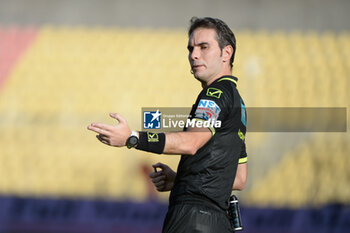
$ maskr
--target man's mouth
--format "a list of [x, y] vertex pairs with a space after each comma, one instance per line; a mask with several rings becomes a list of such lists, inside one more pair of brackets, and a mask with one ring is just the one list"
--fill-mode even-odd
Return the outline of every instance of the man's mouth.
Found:
[[192, 68], [194, 70], [198, 69], [202, 67], [204, 67], [204, 65], [193, 65]]

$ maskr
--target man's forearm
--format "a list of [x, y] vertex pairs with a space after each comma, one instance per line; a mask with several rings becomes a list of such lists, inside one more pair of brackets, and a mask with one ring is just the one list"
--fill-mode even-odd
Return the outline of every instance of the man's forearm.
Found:
[[[194, 155], [197, 151], [200, 148], [211, 138], [211, 134], [208, 128], [200, 131], [192, 131], [180, 132], [166, 133], [164, 138], [162, 146], [160, 141], [154, 141], [156, 142], [149, 141], [147, 137], [145, 132], [139, 132], [139, 145], [135, 148], [141, 150], [155, 153], [159, 153], [159, 150], [155, 150], [151, 148], [165, 147], [160, 153], [167, 154], [179, 154]], [[164, 133], [160, 133], [157, 138], [164, 137]]]
[[247, 168], [248, 164], [246, 163], [242, 163], [244, 164], [239, 164], [237, 168], [236, 175], [232, 189], [233, 190], [243, 190], [245, 187], [247, 179], [248, 167]]
[[189, 132], [185, 132], [167, 133], [166, 136], [166, 141], [163, 154], [179, 154], [194, 155], [197, 151], [200, 148], [211, 138], [211, 134], [208, 129], [208, 131], [206, 132], [193, 132], [195, 131]]

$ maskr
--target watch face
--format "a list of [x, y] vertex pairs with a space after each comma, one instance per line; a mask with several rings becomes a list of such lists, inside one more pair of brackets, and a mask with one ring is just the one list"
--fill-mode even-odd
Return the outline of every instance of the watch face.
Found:
[[135, 145], [136, 145], [138, 141], [137, 137], [133, 136], [131, 137], [130, 138], [129, 143], [134, 146]]
[[135, 136], [130, 136], [127, 141], [127, 146], [129, 149], [136, 146], [138, 142], [138, 138]]

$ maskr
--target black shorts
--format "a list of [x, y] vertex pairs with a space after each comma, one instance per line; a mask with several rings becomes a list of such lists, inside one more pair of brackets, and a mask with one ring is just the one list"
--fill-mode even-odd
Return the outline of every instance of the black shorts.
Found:
[[226, 214], [224, 210], [212, 208], [212, 207], [195, 203], [190, 203], [186, 203], [178, 204], [170, 206], [164, 222], [162, 233], [230, 233], [234, 232], [227, 214]]

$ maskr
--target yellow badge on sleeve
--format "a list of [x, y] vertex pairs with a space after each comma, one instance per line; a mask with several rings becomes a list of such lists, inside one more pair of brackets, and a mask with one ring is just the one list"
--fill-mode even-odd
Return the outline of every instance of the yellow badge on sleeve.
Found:
[[218, 98], [218, 99], [220, 98], [222, 93], [223, 93], [220, 89], [214, 88], [208, 88], [206, 94], [206, 96]]

